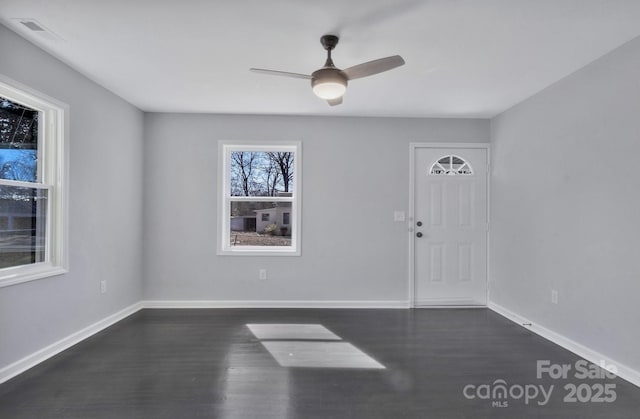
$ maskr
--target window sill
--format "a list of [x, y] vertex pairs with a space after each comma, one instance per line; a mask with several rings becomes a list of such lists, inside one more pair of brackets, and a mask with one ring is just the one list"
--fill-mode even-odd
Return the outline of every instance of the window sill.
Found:
[[217, 253], [218, 256], [283, 256], [300, 256], [300, 250], [282, 249], [272, 249], [250, 248], [244, 249], [232, 249], [234, 250], [226, 249], [218, 250]]
[[68, 270], [60, 266], [56, 266], [46, 263], [29, 266], [23, 266], [12, 268], [7, 268], [0, 270], [0, 288], [15, 285], [22, 283], [45, 278], [64, 274], [68, 272]]

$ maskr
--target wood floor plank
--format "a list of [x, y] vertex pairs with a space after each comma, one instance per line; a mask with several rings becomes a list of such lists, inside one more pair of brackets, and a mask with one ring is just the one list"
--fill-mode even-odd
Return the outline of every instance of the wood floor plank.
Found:
[[[640, 389], [620, 379], [575, 379], [572, 374], [566, 379], [536, 378], [537, 360], [549, 360], [555, 364], [574, 365], [580, 358], [486, 309], [391, 310], [301, 309], [207, 309], [163, 310], [155, 309], [141, 311], [5, 383], [0, 386], [0, 418], [338, 418], [435, 418], [439, 419], [494, 418], [569, 418], [594, 419], [637, 418], [640, 405]], [[322, 325], [345, 342], [354, 346], [384, 365], [385, 369], [358, 369], [282, 367], [246, 325], [254, 323]], [[555, 386], [547, 404], [539, 405], [540, 397], [525, 402], [524, 398], [484, 399], [476, 397], [479, 386], [491, 385], [501, 379], [509, 386]], [[563, 386], [572, 385], [615, 385], [615, 402], [564, 402], [568, 392]], [[507, 402], [507, 407], [492, 406], [492, 401]], [[465, 397], [464, 388], [476, 398]]]

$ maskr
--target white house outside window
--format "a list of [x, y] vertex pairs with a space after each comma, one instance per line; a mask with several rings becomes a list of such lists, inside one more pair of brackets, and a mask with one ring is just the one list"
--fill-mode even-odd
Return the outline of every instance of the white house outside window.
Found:
[[219, 146], [219, 215], [218, 254], [225, 255], [255, 254], [266, 255], [300, 255], [300, 143], [239, 143], [222, 141]]
[[0, 287], [66, 272], [65, 207], [65, 188], [64, 151], [66, 106], [52, 99], [10, 80], [0, 76]]

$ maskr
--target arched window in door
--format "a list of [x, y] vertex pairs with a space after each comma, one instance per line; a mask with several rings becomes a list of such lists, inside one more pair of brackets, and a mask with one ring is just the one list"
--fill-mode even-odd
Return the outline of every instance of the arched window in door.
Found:
[[448, 155], [442, 157], [432, 164], [430, 171], [430, 175], [473, 175], [473, 171], [470, 164], [460, 157], [455, 155]]

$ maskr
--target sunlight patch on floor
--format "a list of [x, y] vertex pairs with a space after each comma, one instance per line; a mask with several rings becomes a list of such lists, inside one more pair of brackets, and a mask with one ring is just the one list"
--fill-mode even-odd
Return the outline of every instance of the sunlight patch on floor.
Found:
[[304, 341], [263, 341], [262, 344], [282, 367], [334, 368], [367, 369], [385, 369], [385, 367], [369, 356], [348, 342], [326, 342]]
[[282, 367], [333, 368], [358, 369], [387, 369], [383, 365], [350, 343], [344, 341], [338, 336], [320, 324], [248, 324], [246, 325], [263, 346]]
[[258, 339], [280, 339], [303, 340], [341, 340], [341, 338], [320, 324], [247, 324], [247, 326]]

